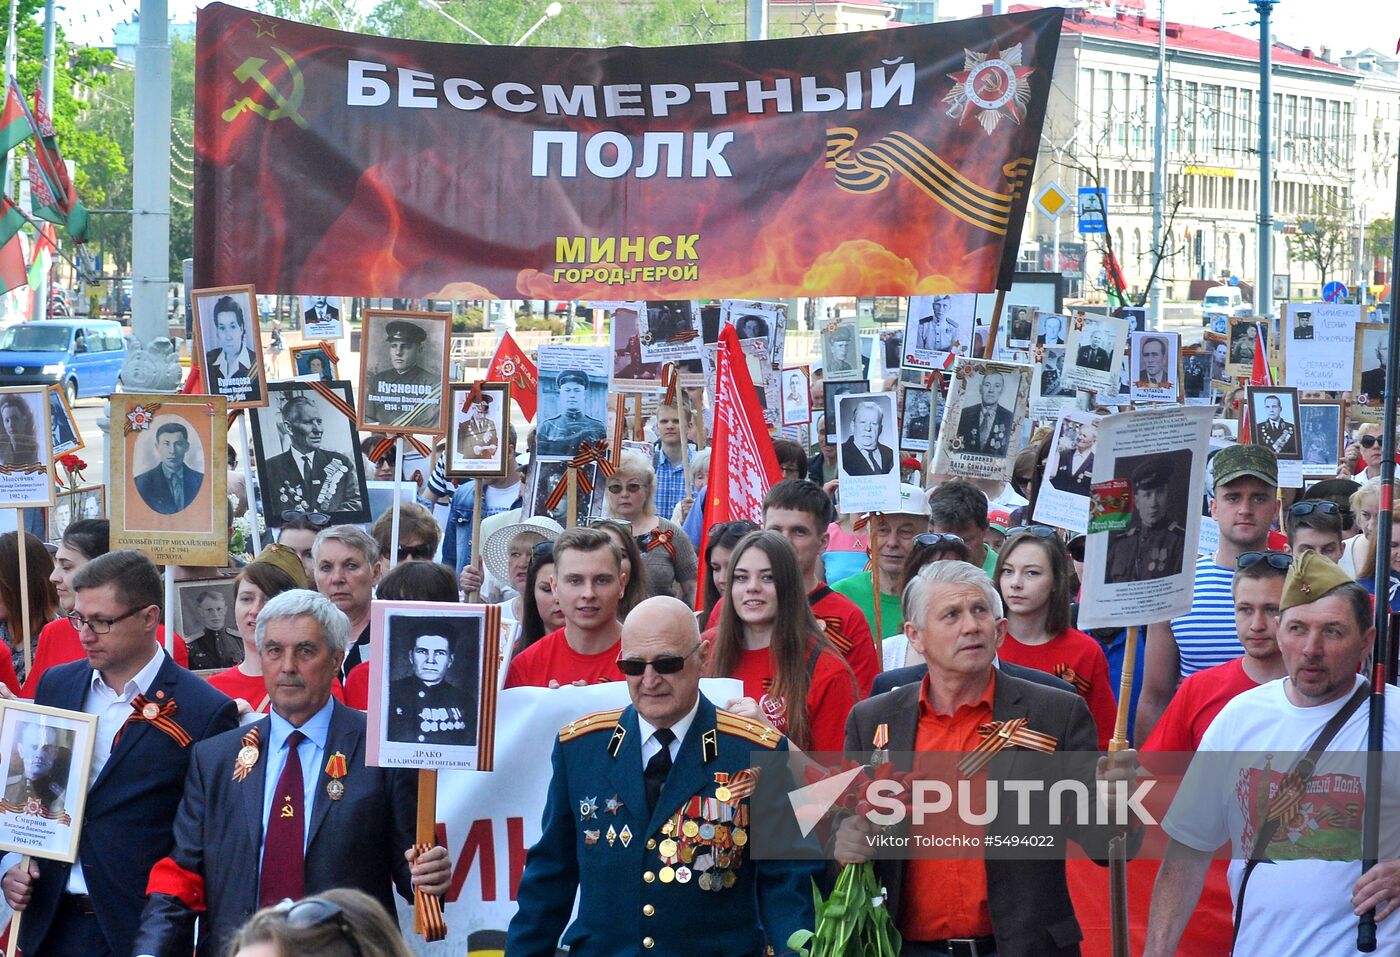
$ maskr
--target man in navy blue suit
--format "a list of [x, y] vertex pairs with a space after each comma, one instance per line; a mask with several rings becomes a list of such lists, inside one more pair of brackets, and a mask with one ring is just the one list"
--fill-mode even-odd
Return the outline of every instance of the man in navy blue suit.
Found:
[[393, 916], [393, 888], [410, 900], [415, 886], [440, 897], [451, 885], [451, 865], [445, 847], [415, 850], [417, 776], [412, 770], [366, 767], [366, 715], [336, 702], [330, 694], [349, 640], [350, 621], [328, 598], [304, 589], [276, 595], [259, 613], [255, 638], [271, 704], [270, 715], [253, 725], [224, 734], [196, 747], [174, 825], [175, 849], [155, 866], [146, 889], [149, 894], [132, 954], [222, 956], [238, 928], [260, 907], [337, 888], [354, 888], [372, 896]]
[[162, 580], [153, 562], [137, 551], [118, 551], [96, 558], [79, 570], [71, 582], [76, 596], [72, 617], [88, 658], [49, 669], [39, 680], [36, 703], [98, 716], [77, 866], [46, 860], [8, 867], [1, 883], [7, 904], [24, 912], [18, 943], [27, 957], [129, 957], [138, 926], [146, 879], [154, 864], [173, 847], [172, 825], [194, 743], [237, 726], [237, 709], [231, 700], [177, 664], [160, 647], [155, 636], [161, 620]]
[[155, 438], [156, 450], [160, 460], [159, 465], [135, 477], [135, 486], [145, 503], [156, 512], [163, 514], [176, 514], [191, 504], [201, 488], [204, 474], [185, 465], [185, 457], [190, 445], [187, 428], [182, 424], [166, 422], [157, 428]]

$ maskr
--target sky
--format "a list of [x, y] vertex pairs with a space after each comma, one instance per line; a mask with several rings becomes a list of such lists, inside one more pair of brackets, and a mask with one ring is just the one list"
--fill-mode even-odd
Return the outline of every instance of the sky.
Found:
[[[1277, 0], [1272, 15], [1276, 40], [1295, 47], [1312, 46], [1315, 50], [1326, 44], [1339, 56], [1347, 50], [1359, 50], [1370, 46], [1391, 55], [1400, 41], [1400, 4], [1392, 0]], [[60, 18], [72, 40], [84, 45], [110, 44], [113, 26], [139, 9], [139, 0], [60, 0]], [[1257, 13], [1246, 0], [1160, 0], [1165, 4], [1167, 20], [1211, 27], [1221, 27], [1249, 36], [1257, 36]], [[957, 16], [977, 16], [986, 0], [941, 0], [940, 14]], [[168, 0], [172, 20], [191, 22], [200, 0]], [[1156, 17], [1158, 0], [1146, 0], [1148, 16]], [[1006, 0], [1008, 7], [1014, 2], [1029, 2], [1042, 6], [1052, 5], [1041, 0]], [[372, 5], [372, 0], [357, 0], [356, 5]], [[253, 0], [245, 0], [245, 6], [254, 6]]]

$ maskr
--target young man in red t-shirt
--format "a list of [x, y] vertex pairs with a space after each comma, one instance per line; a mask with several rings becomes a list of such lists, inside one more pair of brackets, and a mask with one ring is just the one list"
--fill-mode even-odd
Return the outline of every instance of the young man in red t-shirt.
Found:
[[763, 529], [780, 533], [789, 541], [796, 553], [812, 611], [825, 628], [827, 637], [845, 656], [856, 678], [860, 698], [867, 696], [880, 667], [869, 625], [864, 614], [854, 602], [830, 589], [820, 576], [821, 557], [828, 543], [827, 528], [834, 519], [832, 501], [819, 485], [807, 479], [788, 479], [774, 485], [764, 500]]
[[536, 642], [511, 660], [505, 688], [528, 686], [553, 687], [624, 680], [616, 665], [621, 639], [621, 624], [618, 619], [619, 606], [627, 581], [621, 567], [622, 553], [605, 531], [587, 528], [571, 528], [562, 533], [554, 544], [554, 572], [551, 584], [564, 616], [565, 625]]

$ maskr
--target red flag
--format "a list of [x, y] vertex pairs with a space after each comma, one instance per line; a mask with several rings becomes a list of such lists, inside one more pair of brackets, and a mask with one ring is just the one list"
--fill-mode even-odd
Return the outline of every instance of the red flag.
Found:
[[1263, 324], [1255, 323], [1256, 340], [1250, 379], [1250, 384], [1257, 386], [1274, 386], [1272, 371], [1268, 363], [1268, 352], [1263, 331]]
[[507, 331], [503, 336], [488, 368], [486, 381], [509, 382], [511, 395], [528, 421], [533, 421], [537, 412], [538, 392], [538, 372], [535, 364]]
[[[762, 503], [770, 487], [781, 479], [781, 472], [754, 385], [734, 326], [726, 326], [722, 329], [716, 358], [715, 415], [704, 507], [704, 528], [698, 548], [703, 556], [710, 528], [716, 524], [739, 520], [762, 522]], [[696, 608], [703, 607], [703, 595], [697, 587]]]
[[0, 250], [0, 292], [5, 292], [27, 284], [29, 279], [20, 237], [17, 233], [9, 239]]

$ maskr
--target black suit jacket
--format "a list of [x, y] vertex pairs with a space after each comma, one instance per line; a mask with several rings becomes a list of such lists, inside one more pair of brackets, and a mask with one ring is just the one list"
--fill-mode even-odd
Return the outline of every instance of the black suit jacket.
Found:
[[[196, 747], [174, 823], [175, 848], [170, 856], [177, 868], [203, 879], [207, 910], [201, 915], [172, 894], [152, 893], [147, 900], [135, 946], [119, 953], [187, 956], [194, 947], [195, 919], [200, 917], [199, 957], [223, 954], [232, 935], [256, 909], [263, 838], [263, 793], [268, 762], [265, 751], [271, 717], [256, 724], [264, 751], [243, 782], [232, 779], [244, 729], [235, 729]], [[375, 898], [394, 915], [391, 881], [405, 897], [411, 897], [409, 867], [402, 854], [415, 843], [416, 775], [406, 770], [374, 768], [365, 766], [366, 716], [335, 702], [324, 754], [344, 753], [348, 767], [342, 800], [332, 802], [326, 793], [327, 776], [323, 768], [314, 794], [305, 861], [305, 891], [309, 895], [333, 888], [356, 888]]]
[[[314, 449], [311, 458], [312, 480], [308, 483], [300, 471], [293, 451], [289, 450], [270, 458], [265, 462], [265, 500], [271, 503], [269, 510], [276, 517], [286, 510], [320, 511], [332, 514], [349, 511], [359, 511], [363, 506], [358, 474], [353, 463], [342, 454], [321, 449]], [[325, 503], [320, 502], [324, 483], [327, 479], [329, 466], [337, 461], [344, 469], [333, 492]]]
[[325, 312], [325, 316], [324, 320], [317, 317], [317, 313], [314, 307], [304, 311], [303, 317], [304, 323], [309, 324], [324, 321], [338, 321], [339, 317], [339, 312], [337, 307], [327, 305]]
[[166, 481], [161, 466], [157, 466], [137, 476], [134, 483], [144, 502], [155, 511], [164, 514], [175, 514], [191, 504], [201, 488], [204, 474], [184, 465], [183, 480], [185, 499], [183, 506], [177, 508], [171, 495], [169, 485]]
[[[174, 844], [172, 825], [194, 744], [184, 747], [150, 723], [138, 722], [126, 728], [101, 772], [89, 786], [79, 847], [79, 859], [102, 933], [114, 955], [130, 955], [140, 920], [147, 877], [156, 862], [171, 851]], [[174, 701], [174, 719], [196, 743], [237, 726], [237, 709], [229, 698], [167, 657], [146, 692], [151, 701]], [[39, 952], [52, 927], [60, 896], [65, 892], [71, 868], [69, 864], [46, 860], [39, 862], [40, 875], [20, 926], [19, 945], [26, 955]], [[94, 672], [84, 659], [48, 669], [41, 677], [35, 695], [36, 704], [81, 711]]]
[[[1083, 934], [1075, 916], [1066, 881], [1064, 860], [1013, 860], [993, 856], [985, 861], [989, 909], [998, 957], [1068, 957], [1079, 954]], [[1093, 791], [1093, 765], [1087, 759], [1097, 752], [1097, 731], [1084, 699], [1071, 691], [1061, 691], [1009, 675], [1002, 666], [993, 696], [993, 716], [998, 722], [1025, 717], [1031, 729], [1054, 736], [1058, 751], [1083, 753], [1091, 795]], [[870, 758], [877, 729], [884, 724], [888, 732], [887, 750], [893, 755], [914, 751], [918, 724], [920, 684], [909, 684], [858, 703], [848, 717], [846, 739], [847, 754], [863, 761]], [[1104, 858], [1110, 832], [1105, 828], [1049, 828], [1046, 801], [1031, 800], [1031, 815], [1040, 823], [1025, 833], [1068, 833], [1095, 858]], [[876, 860], [877, 874], [889, 893], [888, 910], [899, 919], [905, 860]], [[1007, 778], [1017, 777], [1013, 769], [1022, 749], [1011, 747], [995, 758], [988, 772]]]
[[875, 450], [875, 456], [881, 466], [878, 471], [871, 468], [866, 453], [858, 448], [850, 438], [842, 443], [840, 460], [847, 474], [857, 476], [888, 474], [893, 466], [894, 456], [891, 448], [877, 443]]
[[999, 405], [995, 409], [990, 434], [981, 435], [980, 423], [982, 407], [980, 403], [963, 409], [959, 418], [957, 435], [963, 439], [963, 447], [961, 451], [965, 453], [1003, 456], [1007, 454], [1012, 437], [1011, 432], [1013, 417], [1011, 411]]

